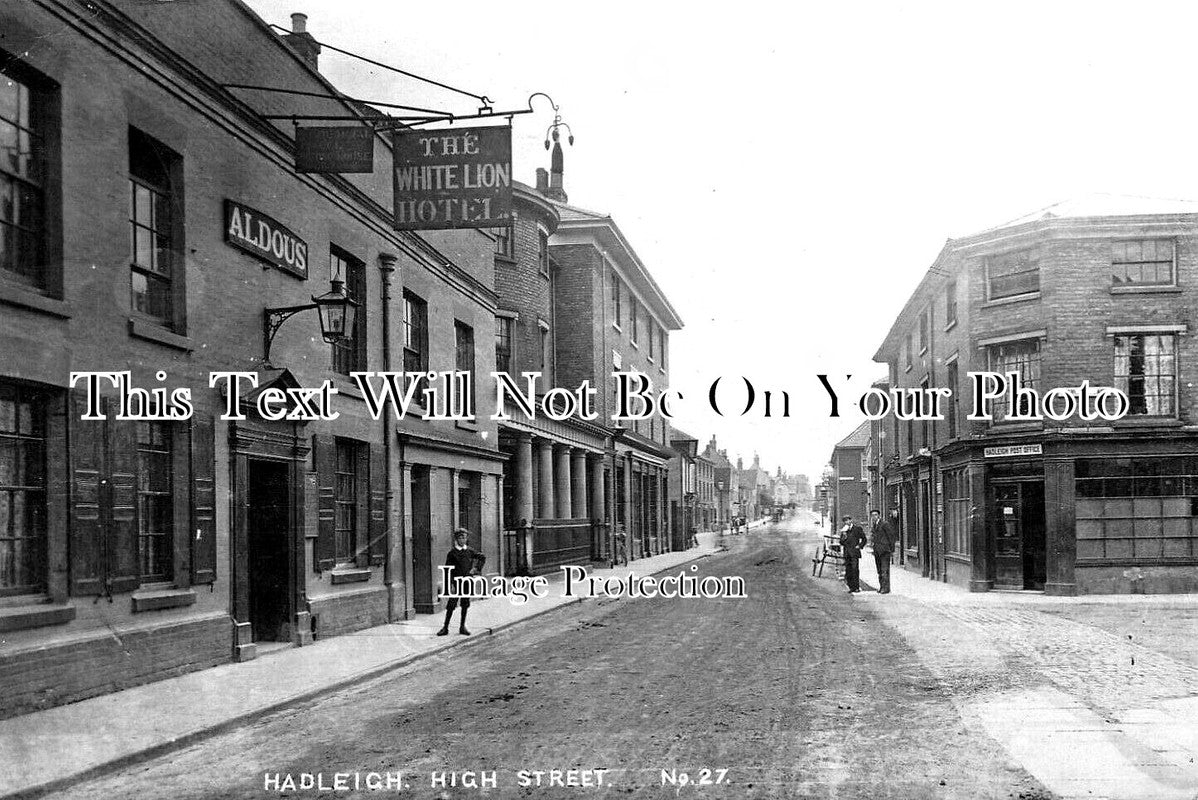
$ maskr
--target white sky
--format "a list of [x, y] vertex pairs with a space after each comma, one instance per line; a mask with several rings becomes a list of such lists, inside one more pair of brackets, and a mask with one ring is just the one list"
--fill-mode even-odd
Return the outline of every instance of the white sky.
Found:
[[[885, 369], [870, 360], [893, 320], [946, 239], [984, 228], [1078, 194], [1095, 192], [1198, 199], [1198, 159], [1195, 144], [1198, 9], [1186, 5], [1076, 2], [782, 4], [748, 0], [731, 4], [636, 2], [397, 2], [390, 0], [248, 0], [267, 21], [289, 26], [289, 12], [306, 12], [311, 34], [322, 40], [492, 98], [499, 109], [522, 108], [535, 90], [551, 94], [578, 139], [565, 153], [565, 186], [572, 203], [613, 215], [686, 323], [671, 339], [671, 384], [686, 394], [675, 423], [704, 442], [715, 432], [732, 457], [760, 452], [765, 468], [804, 472], [816, 481], [834, 443], [853, 429], [861, 418], [828, 419], [827, 397], [815, 376], [821, 372], [879, 377]], [[344, 91], [358, 97], [470, 112], [477, 103], [326, 51], [320, 69]], [[789, 390], [792, 418], [718, 418], [707, 409], [707, 386], [720, 376], [748, 376], [759, 389]], [[538, 99], [538, 114], [515, 118], [514, 168], [517, 179], [533, 184], [535, 167], [549, 165], [542, 141], [553, 112]]]

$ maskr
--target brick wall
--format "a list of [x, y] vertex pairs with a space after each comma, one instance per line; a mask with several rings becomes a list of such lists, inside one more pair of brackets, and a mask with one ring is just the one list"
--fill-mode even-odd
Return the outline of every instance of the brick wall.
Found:
[[6, 655], [0, 661], [0, 684], [6, 688], [0, 697], [0, 719], [72, 702], [213, 666], [230, 661], [232, 656], [232, 624], [226, 615], [140, 630], [106, 632], [68, 643], [30, 648]]

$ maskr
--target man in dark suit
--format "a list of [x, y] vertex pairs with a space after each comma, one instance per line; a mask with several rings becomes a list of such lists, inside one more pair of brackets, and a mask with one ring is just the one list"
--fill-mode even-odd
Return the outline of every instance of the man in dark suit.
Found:
[[[873, 551], [878, 577], [878, 593], [890, 593], [890, 568], [892, 555], [898, 538], [895, 523], [889, 520], [882, 521], [880, 512], [876, 509], [870, 511], [871, 525], [870, 543]], [[897, 510], [892, 510], [892, 518], [897, 518]]]
[[859, 561], [861, 554], [861, 549], [866, 545], [867, 541], [865, 534], [861, 527], [853, 522], [851, 515], [845, 514], [842, 519], [844, 523], [841, 530], [840, 539], [845, 567], [845, 580], [850, 593], [860, 592], [859, 573]]
[[[446, 594], [457, 595], [455, 584], [458, 578], [464, 578], [481, 571], [486, 559], [484, 555], [468, 546], [469, 531], [463, 528], [454, 531], [454, 547], [448, 552], [444, 564], [453, 568], [450, 577], [450, 585], [446, 587]], [[437, 632], [437, 636], [448, 635], [450, 622], [454, 611], [460, 601], [457, 596], [451, 596], [447, 601], [443, 627]], [[466, 626], [466, 619], [471, 600], [467, 596], [460, 599], [461, 608], [459, 635], [471, 635]]]

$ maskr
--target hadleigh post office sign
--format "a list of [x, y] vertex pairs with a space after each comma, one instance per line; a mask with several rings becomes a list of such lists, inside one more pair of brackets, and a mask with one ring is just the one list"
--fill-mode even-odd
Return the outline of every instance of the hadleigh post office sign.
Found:
[[401, 230], [416, 230], [501, 227], [510, 224], [511, 204], [511, 129], [507, 125], [432, 131], [396, 131], [394, 139], [394, 227]]
[[279, 269], [302, 279], [308, 279], [308, 246], [306, 242], [280, 223], [263, 213], [231, 200], [225, 199], [225, 239], [227, 243]]

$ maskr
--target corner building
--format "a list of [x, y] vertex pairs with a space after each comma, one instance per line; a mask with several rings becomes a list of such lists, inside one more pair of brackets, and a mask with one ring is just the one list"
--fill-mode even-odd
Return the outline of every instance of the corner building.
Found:
[[[296, 14], [293, 32], [281, 38], [238, 0], [193, 4], [98, 0], [84, 4], [37, 0], [0, 7], [0, 189], [9, 200], [0, 205], [0, 678], [0, 716], [8, 716], [399, 619], [434, 606], [434, 568], [455, 524], [465, 524], [498, 571], [501, 468], [490, 392], [476, 392], [478, 423], [372, 420], [348, 373], [359, 370], [448, 370], [493, 362], [492, 240], [479, 231], [416, 235], [393, 231], [390, 152], [387, 136], [375, 136], [375, 172], [360, 175], [296, 174], [292, 124], [267, 121], [263, 114], [365, 114], [344, 101], [228, 88], [228, 83], [265, 85], [329, 95], [335, 91], [317, 70], [319, 47]], [[80, 392], [67, 390], [69, 373], [84, 370], [128, 370], [136, 387], [190, 387], [196, 414], [184, 422], [116, 421], [117, 397], [106, 387], [104, 421], [81, 420]], [[349, 338], [325, 344], [314, 311], [298, 313], [278, 327], [267, 361], [263, 331], [266, 308], [299, 306], [328, 291], [331, 278], [342, 279], [359, 312]], [[317, 387], [327, 379], [336, 389], [333, 421], [270, 421], [257, 415], [252, 402], [264, 388]], [[228, 398], [207, 380], [216, 371], [253, 372], [260, 386], [247, 394], [238, 419], [220, 420]]]
[[[1066, 202], [971, 236], [948, 241], [893, 325], [874, 359], [888, 364], [892, 388], [948, 387], [955, 397], [943, 405], [943, 421], [902, 422], [892, 417], [876, 428], [874, 448], [883, 477], [885, 506], [900, 509], [902, 561], [921, 575], [983, 591], [995, 588], [1038, 590], [1050, 594], [1133, 592], [1194, 592], [1198, 587], [1198, 397], [1193, 390], [1198, 357], [1191, 312], [1198, 295], [1198, 204], [1099, 195]], [[1010, 402], [995, 403], [992, 421], [968, 421], [972, 394], [967, 375], [979, 371], [1018, 373], [1024, 385], [1040, 391], [1089, 383], [1121, 389], [1130, 399], [1130, 412], [1120, 421], [1013, 421]]]

